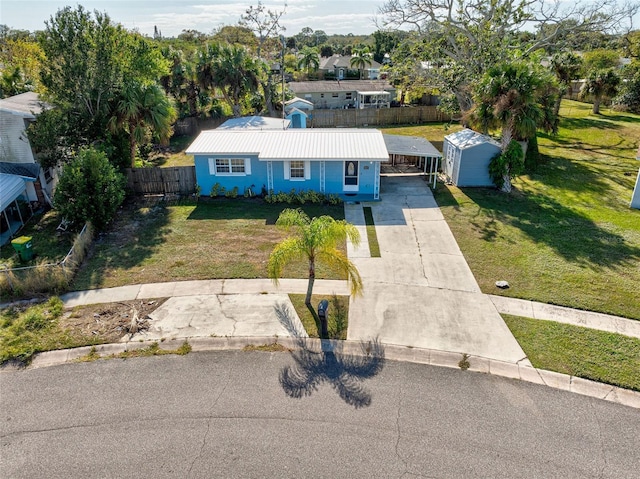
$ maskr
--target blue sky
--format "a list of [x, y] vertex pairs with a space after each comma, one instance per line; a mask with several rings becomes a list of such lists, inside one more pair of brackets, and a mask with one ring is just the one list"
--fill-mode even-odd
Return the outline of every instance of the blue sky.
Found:
[[[165, 36], [176, 36], [184, 29], [193, 29], [207, 33], [220, 26], [236, 24], [244, 11], [251, 5], [257, 6], [258, 0], [89, 0], [85, 1], [43, 0], [0, 0], [0, 22], [16, 29], [26, 29], [31, 31], [44, 29], [44, 22], [59, 9], [67, 5], [74, 6], [80, 4], [89, 10], [106, 11], [113, 20], [130, 29], [137, 29], [144, 34], [151, 35], [156, 24]], [[287, 0], [287, 9], [282, 21], [289, 36], [295, 34], [305, 27], [309, 27], [315, 30], [323, 30], [329, 34], [368, 34], [374, 32], [376, 28], [372, 20], [383, 0], [350, 0], [346, 1], [324, 0]], [[270, 9], [279, 11], [283, 9], [285, 1], [271, 0], [263, 0], [263, 4]]]
[[[241, 14], [251, 5], [257, 5], [258, 0], [69, 0], [0, 0], [0, 23], [17, 29], [40, 30], [44, 28], [44, 23], [59, 9], [67, 5], [74, 6], [79, 3], [90, 10], [106, 11], [113, 20], [130, 29], [136, 29], [147, 35], [152, 35], [155, 24], [165, 36], [176, 36], [184, 29], [194, 29], [208, 34], [220, 26], [237, 24]], [[370, 34], [377, 29], [373, 21], [379, 7], [385, 0], [263, 0], [263, 4], [273, 10], [282, 10], [286, 1], [287, 9], [282, 21], [288, 35], [294, 35], [305, 27], [324, 31], [329, 34]], [[634, 19], [634, 28], [640, 28], [640, 12]]]

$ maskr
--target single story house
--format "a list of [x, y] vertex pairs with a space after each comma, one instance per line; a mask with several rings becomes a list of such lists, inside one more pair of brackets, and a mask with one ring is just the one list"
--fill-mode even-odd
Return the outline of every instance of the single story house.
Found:
[[[359, 69], [355, 66], [351, 66], [351, 60], [354, 56], [335, 54], [330, 57], [321, 57], [318, 69], [326, 79], [333, 78], [340, 80], [346, 79], [349, 71], [359, 76]], [[380, 75], [381, 64], [371, 58], [369, 64], [367, 64], [363, 70], [364, 74], [364, 79], [377, 80]]]
[[422, 170], [424, 175], [429, 175], [428, 182], [435, 188], [439, 165], [442, 155], [429, 141], [421, 137], [383, 134], [383, 136], [389, 155], [388, 163], [392, 166], [401, 165], [410, 165]]
[[374, 129], [292, 129], [283, 130], [257, 130], [219, 129], [203, 131], [187, 149], [186, 153], [194, 156], [196, 180], [201, 192], [207, 195], [217, 183], [228, 191], [237, 186], [240, 195], [249, 189], [255, 193], [263, 190], [276, 192], [303, 191], [313, 190], [327, 194], [336, 194], [346, 199], [378, 200], [380, 185], [380, 164], [390, 158], [381, 132]]
[[[632, 196], [632, 198], [630, 206], [631, 208], [640, 209], [640, 170], [639, 170]], [[636, 154], [636, 159], [640, 162], [640, 145]]]
[[489, 163], [501, 150], [500, 144], [489, 137], [468, 129], [463, 130], [444, 136], [443, 152], [444, 156], [443, 166], [444, 172], [450, 182], [458, 187], [482, 187], [495, 186], [489, 174]]
[[297, 97], [302, 98], [312, 103], [315, 109], [373, 108], [390, 107], [391, 102], [396, 99], [396, 88], [384, 80], [347, 80], [343, 81], [315, 81], [289, 82], [288, 87]]
[[27, 185], [30, 185], [34, 179], [0, 172], [0, 246], [6, 244], [11, 238], [15, 236], [32, 214], [27, 191]]
[[[0, 162], [22, 164], [36, 164], [36, 160], [27, 135], [27, 130], [30, 124], [36, 120], [37, 115], [43, 111], [43, 104], [39, 99], [37, 94], [33, 92], [28, 92], [0, 100]], [[35, 183], [30, 181], [27, 185], [27, 193], [29, 201], [49, 202], [56, 182], [56, 173], [51, 169], [38, 169], [38, 179], [44, 193], [36, 189]]]

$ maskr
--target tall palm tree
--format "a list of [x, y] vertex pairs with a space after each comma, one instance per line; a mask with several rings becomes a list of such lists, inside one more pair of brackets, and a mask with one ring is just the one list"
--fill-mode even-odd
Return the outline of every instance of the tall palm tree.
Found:
[[311, 299], [315, 278], [316, 262], [321, 262], [345, 272], [350, 282], [351, 293], [355, 295], [362, 291], [362, 281], [357, 269], [344, 253], [337, 248], [338, 243], [348, 238], [354, 245], [358, 245], [360, 240], [359, 232], [355, 226], [343, 220], [338, 221], [328, 216], [315, 217], [311, 219], [301, 209], [284, 209], [276, 222], [277, 226], [294, 233], [276, 245], [269, 258], [268, 267], [268, 276], [277, 284], [284, 267], [293, 260], [305, 259], [308, 261], [309, 279], [305, 303], [311, 309]]
[[135, 161], [137, 145], [145, 139], [146, 134], [150, 131], [161, 142], [167, 141], [172, 133], [172, 125], [176, 118], [176, 112], [171, 102], [161, 87], [155, 83], [148, 84], [132, 81], [126, 83], [117, 100], [108, 124], [112, 131], [124, 130], [129, 137], [131, 167], [135, 167]]
[[589, 73], [582, 87], [580, 94], [582, 98], [593, 97], [593, 103], [592, 114], [600, 114], [600, 105], [603, 99], [607, 97], [611, 97], [615, 95], [621, 80], [617, 73], [612, 68], [606, 69], [593, 70]]
[[572, 81], [579, 78], [583, 63], [582, 58], [570, 52], [562, 52], [554, 55], [551, 59], [551, 67], [560, 85], [560, 90], [554, 105], [553, 112], [555, 119], [552, 130], [555, 135], [557, 133], [560, 107], [562, 98], [566, 92], [570, 89]]
[[352, 51], [352, 55], [350, 61], [350, 66], [355, 67], [359, 70], [360, 74], [360, 79], [362, 79], [363, 73], [366, 66], [370, 66], [372, 63], [372, 54], [367, 46], [361, 46], [355, 47]]
[[[553, 79], [547, 74], [533, 68], [525, 63], [517, 62], [495, 66], [488, 70], [479, 83], [476, 92], [476, 105], [469, 118], [473, 122], [479, 125], [485, 133], [491, 128], [501, 128], [501, 149], [504, 154], [513, 140], [527, 140], [535, 135], [538, 128], [548, 130], [553, 126], [549, 108], [555, 99], [556, 90]], [[517, 173], [516, 165], [508, 165], [504, 175], [503, 191], [511, 192], [511, 175]]]
[[241, 103], [247, 94], [256, 92], [259, 87], [264, 65], [259, 61], [253, 58], [243, 46], [237, 45], [226, 45], [215, 44], [206, 46], [199, 54], [197, 70], [198, 80], [205, 89], [218, 88], [222, 93], [225, 100], [231, 107], [235, 117], [239, 117], [241, 113]]
[[306, 69], [307, 75], [308, 76], [311, 70], [316, 71], [319, 67], [319, 56], [318, 49], [314, 47], [305, 46], [300, 53], [300, 57], [298, 61], [298, 69]]

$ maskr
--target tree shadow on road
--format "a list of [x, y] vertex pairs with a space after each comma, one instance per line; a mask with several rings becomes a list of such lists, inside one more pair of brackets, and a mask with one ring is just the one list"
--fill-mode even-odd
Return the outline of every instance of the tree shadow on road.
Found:
[[304, 347], [291, 353], [295, 364], [282, 369], [280, 373], [280, 383], [287, 396], [298, 399], [307, 396], [318, 390], [319, 385], [326, 382], [332, 387], [344, 402], [357, 409], [370, 406], [372, 401], [372, 395], [362, 384], [365, 379], [369, 379], [375, 376], [383, 369], [385, 360], [383, 346], [376, 340], [361, 344], [363, 355], [359, 356], [341, 354], [342, 347], [338, 345], [332, 350], [318, 352], [312, 351]]

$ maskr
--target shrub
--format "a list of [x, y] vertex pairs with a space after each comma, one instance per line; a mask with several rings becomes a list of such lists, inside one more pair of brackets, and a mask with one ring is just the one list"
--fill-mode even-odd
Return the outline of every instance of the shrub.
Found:
[[500, 189], [504, 186], [506, 174], [511, 178], [518, 176], [524, 171], [524, 161], [522, 148], [518, 142], [512, 140], [507, 147], [505, 151], [495, 156], [491, 161], [489, 165], [489, 173], [494, 184]]
[[80, 224], [90, 220], [99, 231], [108, 224], [123, 201], [125, 196], [125, 177], [115, 170], [104, 153], [91, 148], [87, 148], [80, 151], [74, 159], [64, 167], [54, 197], [54, 206], [64, 218], [76, 224]]
[[225, 189], [220, 183], [216, 182], [212, 187], [210, 193], [210, 197], [213, 198], [225, 194]]
[[226, 191], [225, 196], [225, 197], [230, 198], [237, 198], [239, 189], [236, 185], [232, 190], [230, 190]]

